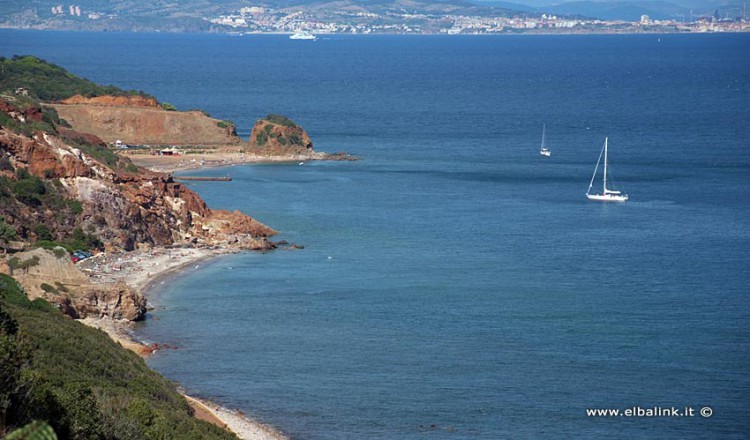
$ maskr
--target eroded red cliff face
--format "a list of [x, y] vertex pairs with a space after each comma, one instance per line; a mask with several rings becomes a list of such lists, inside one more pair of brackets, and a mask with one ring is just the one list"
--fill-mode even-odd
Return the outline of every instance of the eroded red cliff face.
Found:
[[162, 109], [155, 100], [138, 96], [124, 97], [103, 96], [91, 98], [77, 96], [55, 104], [50, 104], [76, 131], [87, 133], [92, 133], [107, 142], [114, 142], [118, 140], [130, 145], [236, 145], [241, 142], [234, 125], [208, 116], [200, 111], [169, 111]]
[[222, 246], [229, 244], [251, 249], [260, 249], [272, 246], [266, 238], [276, 232], [243, 214], [211, 210], [199, 196], [179, 182], [175, 182], [170, 175], [145, 171], [131, 173], [118, 169], [114, 170], [54, 135], [38, 132], [31, 138], [0, 128], [0, 153], [8, 156], [14, 168], [27, 169], [31, 174], [47, 180], [55, 180], [69, 198], [80, 201], [84, 210], [78, 222], [86, 231], [91, 231], [109, 247], [128, 250], [135, 248], [139, 244], [164, 245], [188, 243]]
[[117, 106], [153, 107], [158, 109], [160, 106], [157, 100], [153, 98], [149, 98], [137, 95], [131, 96], [100, 96], [88, 98], [80, 95], [76, 95], [61, 101], [62, 104], [89, 104], [94, 105]]
[[[241, 249], [268, 249], [275, 246], [268, 238], [276, 232], [239, 211], [232, 212], [210, 209], [198, 195], [168, 175], [136, 168], [126, 160], [113, 155], [102, 140], [96, 136], [58, 127], [56, 133], [35, 132], [30, 136], [11, 130], [12, 123], [0, 129], [0, 217], [14, 228], [20, 239], [31, 241], [40, 239], [44, 230], [54, 238], [65, 239], [78, 229], [101, 240], [108, 251], [131, 250], [142, 246], [191, 245]], [[60, 247], [53, 252], [40, 249], [14, 254], [17, 261], [36, 260], [35, 264], [15, 270], [8, 259], [0, 259], [0, 270], [13, 273], [24, 286], [31, 297], [43, 297], [55, 304], [65, 313], [75, 318], [90, 316], [132, 320], [141, 319], [146, 311], [146, 302], [143, 296], [123, 284], [113, 285], [92, 284], [71, 262], [70, 256]], [[0, 100], [0, 111], [23, 124], [43, 113], [18, 109]], [[27, 176], [35, 176], [43, 181], [46, 192], [37, 187], [39, 199], [23, 199], [23, 182], [35, 180]], [[70, 208], [71, 202], [79, 205], [75, 210]]]

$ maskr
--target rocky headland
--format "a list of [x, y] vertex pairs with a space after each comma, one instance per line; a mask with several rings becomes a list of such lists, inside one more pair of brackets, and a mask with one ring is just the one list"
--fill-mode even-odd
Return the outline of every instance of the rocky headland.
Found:
[[[329, 153], [316, 151], [308, 133], [300, 126], [285, 116], [271, 114], [257, 120], [248, 139], [244, 141], [237, 136], [235, 125], [230, 122], [212, 118], [199, 110], [187, 111], [166, 110], [155, 99], [138, 96], [100, 96], [89, 98], [77, 95], [72, 97], [49, 104], [75, 131], [92, 134], [112, 146], [118, 141], [123, 145], [137, 148], [123, 148], [118, 153], [131, 159], [133, 163], [155, 171], [170, 172], [178, 170], [249, 163], [316, 160], [357, 160], [346, 153]], [[163, 154], [163, 149], [168, 149], [170, 154]]]
[[[118, 159], [106, 155], [107, 144], [95, 136], [61, 128], [57, 133], [35, 132], [31, 137], [0, 126], [0, 152], [4, 165], [0, 171], [5, 186], [0, 212], [4, 222], [14, 227], [16, 239], [25, 242], [62, 240], [77, 230], [89, 237], [95, 237], [102, 251], [117, 252], [162, 246], [187, 246], [229, 249], [269, 249], [275, 246], [269, 239], [275, 231], [242, 213], [210, 209], [199, 196], [169, 175], [121, 165]], [[96, 310], [98, 314], [116, 318], [139, 319], [143, 314], [135, 311], [122, 312], [106, 306], [110, 292], [115, 303], [124, 304], [123, 298], [134, 298], [134, 305], [142, 302], [121, 286], [110, 287], [108, 294], [97, 294], [83, 284], [84, 276], [75, 276], [76, 270], [66, 253], [66, 258], [50, 257], [43, 249], [14, 255], [21, 262], [37, 257], [41, 263], [24, 270], [19, 279], [27, 290], [35, 296], [44, 296], [74, 317], [86, 317], [95, 304], [104, 305]], [[38, 287], [45, 278], [48, 286], [58, 282], [65, 286], [76, 286], [79, 296], [73, 297], [58, 289], [53, 294]], [[23, 112], [4, 100], [0, 107], [6, 114], [20, 122], [35, 112]], [[97, 152], [111, 159], [111, 163], [96, 157]]]
[[[270, 250], [278, 245], [269, 239], [277, 232], [241, 212], [210, 209], [199, 196], [167, 173], [148, 170], [111, 145], [116, 139], [132, 144], [197, 145], [210, 146], [207, 159], [190, 159], [194, 167], [228, 164], [226, 160], [212, 162], [211, 153], [229, 151], [231, 163], [282, 160], [340, 159], [349, 157], [315, 152], [309, 136], [300, 126], [281, 116], [271, 115], [258, 121], [248, 142], [238, 140], [233, 124], [211, 118], [199, 111], [181, 112], [170, 110], [147, 95], [129, 94], [93, 96], [73, 95], [41, 102], [16, 86], [0, 90], [0, 271], [5, 291], [16, 289], [32, 301], [28, 307], [52, 311], [105, 331], [115, 342], [144, 356], [165, 345], [140, 343], [134, 339], [129, 324], [142, 319], [148, 310], [144, 290], [171, 273], [196, 269], [209, 257], [244, 250]], [[190, 400], [194, 413], [247, 439], [278, 439], [284, 436], [241, 415], [205, 402]], [[17, 81], [44, 76], [37, 95], [55, 96], [50, 90], [49, 79], [59, 73], [61, 89], [74, 83], [75, 88], [91, 90], [93, 83], [70, 77], [61, 69], [30, 56], [12, 60], [0, 59], [5, 68], [18, 69], [18, 63], [25, 66], [17, 72]], [[142, 157], [157, 158], [152, 148]], [[18, 319], [28, 319], [21, 313]]]

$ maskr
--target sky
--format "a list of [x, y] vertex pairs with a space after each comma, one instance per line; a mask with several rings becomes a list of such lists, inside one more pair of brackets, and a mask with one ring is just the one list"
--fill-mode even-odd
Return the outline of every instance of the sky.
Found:
[[[724, 4], [741, 5], [743, 0], [735, 0], [731, 1], [725, 0], [661, 0], [663, 1], [687, 8], [715, 8], [720, 5]], [[537, 7], [542, 6], [554, 5], [584, 0], [502, 0], [510, 3], [514, 3]], [[595, 1], [607, 3], [618, 3], [618, 0], [585, 0], [588, 1]], [[477, 3], [492, 3], [494, 0], [468, 0]], [[637, 2], [640, 0], [624, 0], [623, 3], [628, 2]]]

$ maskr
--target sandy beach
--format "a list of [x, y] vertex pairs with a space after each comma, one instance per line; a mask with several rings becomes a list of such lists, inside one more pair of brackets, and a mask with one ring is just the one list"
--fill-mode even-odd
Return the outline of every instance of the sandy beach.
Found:
[[249, 153], [221, 151], [221, 152], [200, 153], [172, 156], [163, 156], [144, 154], [126, 154], [129, 159], [135, 164], [153, 171], [164, 172], [171, 172], [207, 168], [211, 168], [254, 163], [290, 162], [302, 162], [312, 160], [347, 160], [348, 156], [340, 155], [331, 155], [321, 152], [315, 152], [303, 155], [287, 155], [281, 156], [259, 155]]
[[[169, 278], [198, 269], [210, 259], [237, 251], [214, 248], [153, 248], [153, 249], [111, 254], [100, 254], [79, 263], [78, 267], [96, 284], [114, 284], [122, 281], [132, 288], [144, 294], [159, 285], [168, 282]], [[196, 417], [231, 431], [243, 440], [287, 440], [288, 438], [278, 431], [255, 420], [236, 410], [229, 409], [205, 400], [183, 394], [194, 411]], [[107, 333], [114, 341], [144, 357], [159, 349], [159, 342], [150, 344], [137, 340], [133, 331], [133, 324], [125, 319], [119, 321], [107, 318], [93, 318], [89, 317], [78, 321], [89, 326], [97, 328]]]

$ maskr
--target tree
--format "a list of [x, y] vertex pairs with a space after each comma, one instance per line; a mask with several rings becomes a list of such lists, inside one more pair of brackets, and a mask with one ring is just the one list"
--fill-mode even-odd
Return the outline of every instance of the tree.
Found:
[[[16, 237], [16, 231], [14, 227], [10, 225], [5, 222], [3, 217], [0, 217], [0, 245], [6, 244], [11, 241]], [[5, 250], [5, 246], [2, 246], [4, 252]]]

